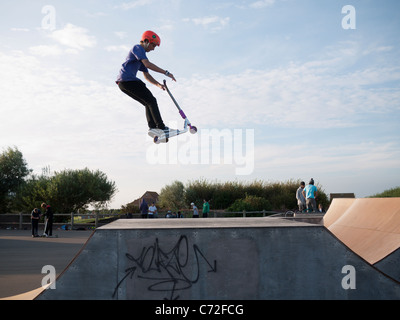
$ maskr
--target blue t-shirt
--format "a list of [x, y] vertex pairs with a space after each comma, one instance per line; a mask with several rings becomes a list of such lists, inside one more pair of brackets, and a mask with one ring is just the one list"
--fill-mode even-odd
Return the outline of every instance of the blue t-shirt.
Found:
[[137, 75], [137, 71], [148, 72], [148, 69], [144, 65], [141, 60], [143, 59], [147, 59], [146, 52], [144, 48], [140, 45], [135, 45], [129, 53], [127, 57], [125, 62], [123, 63], [116, 82], [138, 81]]
[[317, 192], [317, 187], [311, 184], [307, 185], [304, 189], [306, 196], [306, 198], [314, 198], [314, 192]]

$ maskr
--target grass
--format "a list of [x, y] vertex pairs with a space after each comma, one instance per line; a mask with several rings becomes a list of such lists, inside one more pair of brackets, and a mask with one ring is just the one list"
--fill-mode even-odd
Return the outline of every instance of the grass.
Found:
[[[95, 218], [86, 218], [84, 219], [80, 216], [74, 216], [74, 224], [90, 224], [95, 223]], [[107, 217], [102, 217], [97, 220], [100, 222], [103, 220], [107, 220], [116, 216], [105, 216]]]
[[368, 197], [371, 198], [378, 198], [395, 197], [400, 197], [400, 187], [394, 187], [396, 188], [389, 189], [375, 195]]

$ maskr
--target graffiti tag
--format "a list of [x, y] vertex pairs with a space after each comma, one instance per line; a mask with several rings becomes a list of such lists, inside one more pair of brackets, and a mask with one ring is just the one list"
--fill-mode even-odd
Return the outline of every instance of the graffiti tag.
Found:
[[[194, 284], [199, 281], [201, 265], [205, 265], [209, 272], [217, 272], [217, 261], [215, 260], [211, 264], [197, 245], [193, 244], [191, 252], [187, 237], [182, 235], [170, 251], [161, 248], [158, 237], [151, 246], [142, 248], [140, 255], [136, 257], [126, 252], [126, 257], [133, 265], [125, 270], [125, 275], [118, 283], [113, 294], [114, 298], [118, 289], [124, 281], [128, 278], [132, 279], [136, 274], [138, 279], [148, 280], [150, 284], [147, 289], [154, 292], [164, 292], [168, 295], [164, 299], [174, 300], [179, 299], [179, 295], [176, 295], [177, 291], [189, 289]], [[194, 253], [194, 261], [192, 264], [189, 258], [190, 252]], [[193, 274], [192, 278], [187, 274]], [[193, 264], [196, 269], [192, 269]]]

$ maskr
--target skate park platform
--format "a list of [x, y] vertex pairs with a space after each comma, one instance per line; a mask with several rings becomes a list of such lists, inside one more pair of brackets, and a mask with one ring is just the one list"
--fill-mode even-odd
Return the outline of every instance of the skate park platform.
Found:
[[[56, 281], [56, 289], [48, 289], [36, 296], [40, 300], [75, 299], [161, 300], [166, 299], [195, 300], [253, 300], [276, 299], [400, 299], [400, 284], [398, 280], [398, 272], [394, 266], [398, 266], [399, 236], [399, 218], [400, 198], [384, 206], [388, 199], [362, 203], [361, 199], [335, 199], [324, 218], [325, 226], [276, 218], [236, 218], [119, 220], [97, 229], [80, 252]], [[358, 241], [347, 242], [346, 234], [353, 234]], [[371, 244], [378, 240], [379, 245], [356, 246], [366, 241]], [[384, 218], [392, 222], [383, 223]], [[357, 247], [357, 253], [351, 246]]]

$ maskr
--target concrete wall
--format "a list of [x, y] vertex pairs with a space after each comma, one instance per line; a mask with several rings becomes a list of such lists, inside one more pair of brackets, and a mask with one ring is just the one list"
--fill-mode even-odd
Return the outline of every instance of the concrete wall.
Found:
[[[96, 231], [81, 253], [57, 280], [55, 290], [47, 290], [37, 299], [188, 299], [192, 300], [247, 299], [400, 299], [400, 285], [377, 270], [347, 248], [323, 226], [270, 218], [219, 218], [213, 219], [165, 219], [143, 220], [119, 220]], [[345, 289], [349, 285], [354, 285], [356, 289]]]

